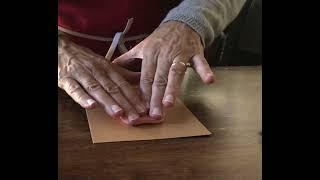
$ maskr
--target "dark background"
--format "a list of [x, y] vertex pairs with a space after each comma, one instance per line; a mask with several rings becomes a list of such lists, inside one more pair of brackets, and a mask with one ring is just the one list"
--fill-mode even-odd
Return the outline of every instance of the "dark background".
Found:
[[211, 47], [206, 50], [206, 55], [211, 65], [216, 66], [243, 66], [262, 65], [262, 0], [247, 0], [244, 6], [236, 19], [228, 26], [224, 32], [224, 35], [220, 35], [215, 41]]

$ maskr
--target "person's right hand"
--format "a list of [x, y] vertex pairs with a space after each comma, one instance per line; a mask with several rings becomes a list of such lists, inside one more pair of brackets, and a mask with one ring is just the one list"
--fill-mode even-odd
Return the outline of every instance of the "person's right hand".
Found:
[[120, 117], [127, 118], [129, 122], [137, 120], [139, 118], [139, 114], [146, 114], [147, 110], [140, 99], [136, 90], [125, 80], [124, 76], [128, 76], [129, 72], [111, 63], [101, 56], [86, 48], [80, 46], [63, 37], [59, 37], [58, 41], [59, 45], [58, 52], [58, 86], [63, 89], [79, 104], [84, 108], [93, 108], [98, 102], [110, 116], [115, 118]]

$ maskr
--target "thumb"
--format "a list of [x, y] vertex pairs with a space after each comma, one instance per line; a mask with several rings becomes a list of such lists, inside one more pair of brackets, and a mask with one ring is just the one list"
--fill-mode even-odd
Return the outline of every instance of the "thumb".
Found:
[[132, 49], [118, 57], [113, 60], [113, 63], [116, 64], [120, 65], [121, 66], [128, 64], [133, 59], [137, 58], [142, 59], [142, 54], [140, 49], [140, 44], [138, 44], [138, 45], [132, 48]]

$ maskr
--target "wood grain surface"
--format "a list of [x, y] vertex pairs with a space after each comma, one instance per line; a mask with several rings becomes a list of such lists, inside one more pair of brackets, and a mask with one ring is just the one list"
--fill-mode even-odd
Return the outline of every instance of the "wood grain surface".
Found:
[[180, 98], [190, 110], [213, 134], [208, 137], [198, 137], [171, 139], [93, 144], [91, 138], [85, 111], [63, 92], [59, 89], [58, 110], [59, 142], [58, 147], [59, 173], [59, 179], [63, 180], [78, 179], [99, 180], [112, 179], [139, 180], [150, 179], [154, 180], [161, 179], [203, 179], [234, 180], [238, 179], [249, 180], [262, 178], [262, 144], [260, 135], [262, 120], [261, 106], [262, 101], [261, 96], [261, 67], [220, 67], [214, 69], [217, 79], [215, 83], [209, 86], [203, 85], [195, 73], [189, 69], [184, 80]]

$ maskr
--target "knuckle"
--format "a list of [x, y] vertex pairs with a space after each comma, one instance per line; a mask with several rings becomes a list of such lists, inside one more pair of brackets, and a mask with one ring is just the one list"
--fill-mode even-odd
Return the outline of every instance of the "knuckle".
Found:
[[80, 88], [81, 88], [78, 84], [74, 83], [72, 83], [72, 79], [68, 78], [64, 77], [66, 78], [60, 78], [62, 79], [58, 80], [58, 86], [63, 89], [67, 92], [71, 92], [76, 91]]
[[103, 84], [103, 88], [110, 94], [120, 93], [118, 92], [120, 92], [119, 87], [115, 84], [111, 82], [110, 82]]
[[95, 92], [102, 89], [102, 87], [96, 82], [89, 82], [85, 87], [86, 91], [91, 92]]
[[86, 94], [82, 93], [81, 92], [82, 89], [80, 85], [76, 84], [67, 83], [66, 88], [67, 89], [65, 89], [68, 94], [75, 100], [78, 101], [82, 101], [86, 96]]
[[174, 66], [171, 66], [170, 71], [175, 75], [176, 74], [180, 75], [185, 73], [186, 68], [181, 66], [176, 65], [172, 65]]
[[73, 84], [68, 84], [65, 90], [71, 94], [71, 95], [75, 95], [80, 89], [81, 91], [81, 87], [79, 85]]
[[78, 61], [77, 60], [74, 56], [73, 56], [69, 58], [68, 61], [65, 66], [66, 66], [66, 72], [72, 74], [78, 69], [79, 65]]
[[91, 74], [97, 71], [100, 72], [99, 66], [98, 63], [97, 63], [93, 61], [88, 60], [86, 61], [85, 61], [81, 64], [82, 68], [88, 72], [92, 73]]
[[65, 80], [61, 78], [62, 79], [58, 79], [58, 87], [60, 87], [60, 88], [65, 90]]
[[168, 77], [163, 75], [158, 75], [160, 76], [157, 76], [154, 82], [155, 85], [158, 86], [166, 86], [168, 81]]
[[105, 81], [107, 79], [108, 81], [108, 76], [104, 70], [96, 64], [95, 66], [90, 69], [88, 69], [92, 76], [96, 79], [100, 79]]
[[121, 88], [126, 88], [130, 87], [130, 85], [127, 81], [124, 81], [120, 82], [118, 86]]
[[113, 68], [111, 63], [110, 62], [103, 59], [99, 59], [98, 62], [99, 62], [99, 66], [101, 66], [103, 70], [107, 72], [108, 73], [113, 73], [114, 72], [114, 68]]
[[149, 76], [144, 76], [146, 77], [141, 77], [141, 80], [140, 80], [142, 84], [148, 85], [152, 85], [154, 80], [153, 77]]

